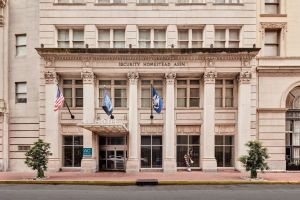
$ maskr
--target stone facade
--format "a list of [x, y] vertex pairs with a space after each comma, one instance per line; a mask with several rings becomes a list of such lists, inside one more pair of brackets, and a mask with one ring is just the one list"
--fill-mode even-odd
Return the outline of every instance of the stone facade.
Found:
[[[168, 0], [162, 4], [144, 4], [134, 0], [126, 0], [122, 3], [102, 4], [95, 0], [84, 0], [80, 3], [61, 3], [57, 0], [26, 0], [0, 1], [0, 59], [1, 63], [0, 80], [4, 82], [0, 86], [0, 170], [23, 171], [29, 170], [24, 164], [24, 151], [38, 138], [42, 138], [51, 144], [51, 154], [49, 164], [49, 171], [70, 170], [80, 170], [84, 172], [93, 172], [101, 170], [101, 152], [105, 146], [107, 153], [113, 147], [102, 144], [100, 140], [108, 134], [123, 135], [127, 143], [121, 147], [127, 155], [124, 169], [128, 172], [136, 172], [144, 170], [162, 170], [166, 172], [173, 172], [183, 167], [178, 164], [180, 149], [180, 138], [193, 136], [200, 139], [198, 156], [199, 162], [195, 168], [205, 171], [215, 171], [220, 168], [244, 170], [237, 158], [246, 153], [245, 143], [251, 139], [260, 139], [268, 149], [271, 156], [269, 163], [272, 170], [286, 170], [285, 152], [286, 114], [286, 100], [289, 92], [299, 85], [299, 70], [300, 60], [297, 53], [298, 17], [297, 10], [300, 6], [299, 2], [280, 0], [277, 14], [265, 14], [265, 1], [251, 0], [241, 0], [237, 3], [216, 4], [214, 0], [204, 0], [198, 3], [183, 4], [173, 0]], [[148, 80], [160, 89], [164, 105], [161, 114], [154, 113], [151, 120], [150, 109], [143, 105], [143, 88]], [[114, 85], [116, 80], [127, 83], [117, 88], [124, 91], [125, 106], [114, 107], [113, 114], [116, 121], [112, 120], [102, 109], [101, 92], [106, 89], [112, 89], [110, 94], [114, 105], [118, 95]], [[71, 167], [66, 164], [65, 153], [69, 147], [65, 139], [69, 136], [73, 137], [72, 154], [76, 153], [74, 145], [75, 137], [83, 137], [79, 148], [92, 149], [90, 156], [84, 154], [78, 166], [72, 159]], [[161, 156], [152, 161], [150, 167], [142, 167], [143, 163], [150, 163], [142, 156], [145, 145], [142, 140], [153, 137], [161, 138], [161, 143], [154, 148], [161, 148]], [[266, 36], [269, 30], [279, 30], [279, 56], [264, 56]], [[65, 92], [65, 101], [69, 102], [71, 115], [66, 107], [57, 112], [52, 111], [58, 85], [63, 92], [66, 84], [70, 90], [72, 99]], [[17, 103], [17, 84], [26, 82], [27, 103]], [[26, 37], [26, 55], [18, 56], [18, 35]], [[232, 140], [232, 144], [222, 146], [215, 140], [227, 137]], [[215, 153], [218, 148], [230, 149], [230, 153], [223, 153], [224, 161]], [[192, 107], [192, 88], [199, 88], [196, 97], [196, 106]], [[154, 47], [163, 43], [163, 48], [140, 48], [144, 44]], [[124, 30], [124, 39], [115, 34], [116, 30]], [[193, 37], [194, 30], [201, 30], [201, 38]], [[180, 100], [180, 88], [186, 89], [186, 95]], [[179, 107], [180, 101], [186, 97], [186, 106]], [[142, 38], [142, 31], [149, 33], [149, 37]], [[125, 48], [113, 48], [115, 44], [122, 44]], [[161, 30], [165, 30], [163, 37], [156, 36]], [[101, 80], [112, 85], [99, 85]], [[110, 33], [104, 37], [101, 36], [101, 31]], [[225, 161], [227, 154], [231, 154], [230, 161]], [[152, 167], [153, 162], [159, 163], [160, 167]], [[109, 48], [99, 48], [104, 42]], [[201, 43], [201, 48], [189, 48]], [[180, 81], [186, 81], [186, 86], [180, 86]], [[105, 160], [117, 159], [117, 154]], [[160, 80], [160, 85], [155, 85], [154, 80]], [[82, 96], [74, 96], [82, 91]], [[192, 81], [199, 83], [193, 86]]]

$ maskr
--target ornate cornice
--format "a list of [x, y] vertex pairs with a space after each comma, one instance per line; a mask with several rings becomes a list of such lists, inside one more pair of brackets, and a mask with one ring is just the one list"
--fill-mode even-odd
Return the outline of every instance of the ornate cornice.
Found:
[[206, 73], [205, 71], [203, 78], [204, 76], [204, 82], [207, 83], [215, 83], [215, 80], [217, 76], [217, 72], [215, 71], [207, 71]]
[[128, 72], [128, 74], [127, 75], [131, 85], [137, 85], [138, 80], [139, 78], [139, 74], [136, 72]]
[[7, 0], [0, 0], [0, 7], [3, 8], [6, 6]]
[[44, 71], [44, 76], [46, 84], [54, 84], [58, 83], [59, 76], [58, 76], [56, 72], [50, 71], [46, 71], [45, 73]]
[[174, 85], [176, 76], [176, 73], [174, 72], [167, 72], [169, 73], [165, 73], [165, 76], [167, 85]]
[[82, 71], [81, 73], [81, 77], [83, 81], [84, 84], [93, 84], [95, 79], [95, 76], [93, 72], [89, 71]]
[[251, 76], [251, 72], [247, 71], [243, 71], [242, 73], [241, 71], [238, 77], [238, 80], [240, 84], [250, 84], [252, 75]]

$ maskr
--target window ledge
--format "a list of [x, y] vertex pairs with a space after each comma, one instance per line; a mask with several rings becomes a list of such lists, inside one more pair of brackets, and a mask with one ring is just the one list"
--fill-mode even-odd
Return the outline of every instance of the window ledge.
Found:
[[93, 5], [98, 6], [127, 6], [127, 3], [96, 3]]
[[53, 3], [53, 5], [58, 6], [82, 6], [87, 4], [85, 3]]
[[233, 6], [244, 6], [244, 4], [242, 3], [213, 3], [213, 5], [219, 6], [220, 5]]
[[175, 6], [184, 6], [197, 5], [206, 5], [206, 3], [175, 3]]
[[260, 14], [260, 17], [287, 17], [287, 14]]
[[136, 6], [168, 6], [168, 3], [137, 3]]

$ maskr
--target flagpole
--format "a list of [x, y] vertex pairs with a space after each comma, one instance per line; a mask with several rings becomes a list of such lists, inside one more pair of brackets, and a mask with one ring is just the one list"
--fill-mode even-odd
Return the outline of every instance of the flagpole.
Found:
[[150, 118], [152, 121], [154, 117], [153, 116], [153, 87], [151, 83], [151, 89], [150, 87], [151, 93], [150, 98], [151, 102], [150, 105], [151, 103], [150, 107], [151, 111]]
[[[71, 119], [75, 119], [75, 116], [72, 114], [66, 101], [64, 101], [64, 103], [66, 106], [71, 117]], [[59, 84], [57, 84], [58, 90], [59, 88]]]

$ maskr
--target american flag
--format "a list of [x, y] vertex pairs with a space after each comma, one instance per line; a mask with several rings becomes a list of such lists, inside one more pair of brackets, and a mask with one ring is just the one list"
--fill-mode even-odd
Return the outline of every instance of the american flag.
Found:
[[59, 88], [58, 86], [57, 91], [57, 95], [55, 101], [54, 107], [54, 111], [58, 111], [61, 107], [62, 109], [62, 107], [64, 103], [64, 97]]

